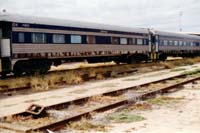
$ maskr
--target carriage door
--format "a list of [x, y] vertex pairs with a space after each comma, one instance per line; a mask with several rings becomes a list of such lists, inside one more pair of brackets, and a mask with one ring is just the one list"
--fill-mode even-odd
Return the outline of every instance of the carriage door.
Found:
[[10, 40], [9, 38], [3, 36], [3, 31], [4, 30], [0, 29], [0, 72], [6, 72], [10, 70], [11, 68], [10, 59], [11, 55], [11, 51]]
[[159, 35], [155, 35], [155, 52], [158, 53], [159, 51]]
[[156, 60], [158, 55], [159, 49], [159, 35], [154, 34], [156, 33], [150, 32], [149, 37], [149, 51], [151, 60]]

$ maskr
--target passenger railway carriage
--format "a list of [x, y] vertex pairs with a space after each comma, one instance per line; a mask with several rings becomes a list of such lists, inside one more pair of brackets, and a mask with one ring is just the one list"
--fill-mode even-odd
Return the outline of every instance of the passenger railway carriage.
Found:
[[1, 50], [0, 57], [0, 72], [5, 75], [6, 73], [13, 72], [17, 75], [24, 73], [33, 73], [37, 71], [43, 73], [49, 70], [51, 65], [59, 65], [63, 62], [74, 61], [88, 60], [88, 62], [99, 62], [110, 61], [112, 60], [117, 62], [132, 63], [139, 61], [146, 61], [152, 59], [160, 59], [165, 60], [168, 55], [172, 55], [191, 56], [199, 54], [200, 48], [200, 37], [175, 33], [170, 33], [158, 31], [153, 31], [146, 29], [138, 29], [115, 26], [99, 24], [66, 20], [62, 20], [47, 18], [43, 18], [6, 14], [2, 14], [0, 17], [0, 46]]

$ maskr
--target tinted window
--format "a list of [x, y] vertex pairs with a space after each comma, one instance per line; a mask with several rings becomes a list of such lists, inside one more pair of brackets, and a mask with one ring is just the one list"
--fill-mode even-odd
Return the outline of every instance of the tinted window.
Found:
[[73, 43], [76, 44], [74, 43], [80, 44], [82, 41], [82, 37], [79, 35], [71, 35], [71, 43]]
[[35, 43], [46, 43], [46, 38], [45, 34], [41, 33], [33, 33], [32, 36], [32, 42]]
[[24, 33], [19, 33], [18, 35], [18, 39], [20, 43], [26, 42], [25, 41]]
[[53, 43], [65, 43], [65, 35], [54, 34], [53, 37]]
[[97, 44], [111, 44], [111, 37], [101, 36], [96, 36], [95, 39]]

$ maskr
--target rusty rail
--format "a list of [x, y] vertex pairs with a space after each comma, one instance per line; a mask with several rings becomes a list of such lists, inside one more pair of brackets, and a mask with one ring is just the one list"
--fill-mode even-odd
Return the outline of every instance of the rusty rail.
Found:
[[[72, 116], [67, 118], [65, 118], [62, 120], [57, 121], [53, 123], [42, 126], [41, 126], [34, 128], [29, 128], [25, 130], [19, 131], [21, 130], [17, 129], [19, 132], [28, 132], [26, 133], [33, 131], [44, 131], [48, 129], [54, 131], [58, 130], [62, 128], [68, 123], [74, 121], [80, 120], [82, 117], [89, 116], [91, 112], [100, 112], [116, 108], [117, 107], [121, 107], [119, 106], [126, 105], [129, 101], [129, 99], [123, 99], [125, 100], [120, 100], [113, 102], [110, 104], [105, 104], [98, 107], [92, 109], [88, 109], [84, 112], [77, 115]], [[167, 87], [160, 88], [156, 90], [152, 91], [145, 92], [142, 94], [135, 96], [134, 99], [138, 99], [143, 100], [154, 97], [156, 97], [157, 94], [163, 94], [168, 92], [172, 90], [179, 90], [184, 88], [180, 88], [180, 86], [193, 82], [197, 80], [200, 80], [200, 76], [197, 77], [193, 78], [182, 82], [167, 86]], [[56, 107], [61, 108], [61, 106], [64, 107], [64, 102], [63, 104], [46, 107], [46, 109], [50, 109]], [[164, 79], [166, 80], [175, 78], [184, 76], [185, 75], [182, 75], [174, 77], [166, 79]], [[160, 81], [164, 81], [165, 80], [161, 80]], [[154, 83], [160, 82], [158, 81]], [[110, 93], [107, 94], [111, 94], [111, 91]], [[128, 90], [131, 88], [127, 89]], [[147, 83], [146, 85], [148, 85]], [[133, 88], [135, 88], [134, 86]], [[66, 102], [65, 104], [67, 104]], [[113, 92], [114, 94], [114, 91]]]
[[[85, 97], [79, 98], [74, 100], [61, 103], [48, 106], [45, 107], [45, 109], [60, 109], [65, 108], [73, 104], [76, 104], [83, 103], [83, 101], [87, 101], [90, 97], [91, 99], [91, 96], [87, 97]], [[113, 95], [117, 94], [118, 95], [125, 92], [130, 90], [134, 90], [138, 89], [138, 86], [134, 86], [127, 88], [123, 88], [119, 90], [114, 90], [108, 91], [104, 93], [100, 94], [102, 95], [109, 96], [109, 95]], [[158, 83], [163, 81], [172, 79], [177, 78], [185, 77], [185, 74], [181, 74], [181, 75], [176, 76], [163, 79], [158, 80], [153, 82], [147, 83], [140, 85], [140, 87], [143, 87], [153, 83]], [[19, 113], [11, 115], [14, 116], [23, 116], [25, 115], [26, 117], [27, 113], [25, 112], [21, 112]], [[92, 97], [99, 96], [97, 95], [93, 95]]]
[[[127, 104], [129, 99], [124, 99], [126, 100], [120, 100], [115, 102], [111, 104], [106, 104], [102, 106], [91, 110], [87, 110], [87, 111], [78, 115], [72, 116], [56, 122], [54, 123], [39, 127], [32, 129], [34, 131], [43, 131], [47, 129], [56, 130], [60, 129], [61, 128], [66, 125], [66, 123], [73, 121], [80, 120], [82, 117], [87, 116], [92, 112], [96, 112], [109, 110], [123, 105]], [[154, 97], [158, 94], [163, 94], [175, 88], [191, 82], [193, 82], [197, 80], [200, 80], [200, 77], [198, 77], [185, 81], [175, 84], [171, 85], [167, 87], [161, 88], [154, 91], [147, 92], [139, 95], [135, 97], [134, 98], [143, 100]]]

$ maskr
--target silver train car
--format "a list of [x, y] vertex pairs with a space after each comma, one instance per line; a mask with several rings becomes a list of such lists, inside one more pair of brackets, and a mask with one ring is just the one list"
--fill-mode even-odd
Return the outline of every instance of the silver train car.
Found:
[[166, 59], [167, 56], [175, 56], [186, 57], [190, 57], [199, 56], [200, 54], [199, 47], [200, 49], [200, 40], [199, 36], [192, 35], [188, 35], [183, 33], [173, 33], [161, 31], [156, 31], [157, 36], [158, 34], [159, 46], [159, 59]]
[[16, 75], [20, 75], [24, 73], [33, 73], [37, 72], [44, 73], [48, 71], [51, 65], [59, 65], [66, 62], [87, 60], [89, 62], [97, 62], [114, 61], [118, 63], [122, 62], [127, 63], [133, 63], [141, 61], [156, 60], [165, 60], [168, 55], [177, 56], [177, 55], [186, 56], [192, 56], [199, 55], [200, 49], [200, 37], [189, 35], [174, 33], [170, 33], [158, 31], [154, 31], [147, 29], [131, 28], [116, 26], [92, 23], [67, 20], [63, 20], [48, 18], [44, 18], [11, 14], [4, 14], [6, 13], [0, 15], [0, 73], [3, 75], [12, 72]]

